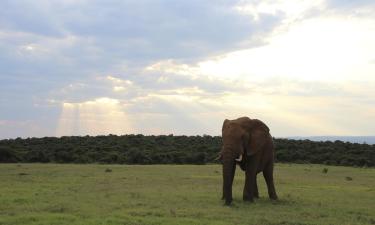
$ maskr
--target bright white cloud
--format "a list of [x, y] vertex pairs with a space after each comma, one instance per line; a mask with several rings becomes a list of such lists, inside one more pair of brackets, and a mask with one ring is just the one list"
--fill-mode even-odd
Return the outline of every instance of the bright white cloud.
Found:
[[[181, 63], [171, 60], [160, 61], [149, 66], [146, 70], [191, 77], [193, 79], [208, 77], [213, 82], [222, 81], [234, 84], [240, 82], [237, 91], [225, 93], [219, 97], [206, 97], [209, 101], [221, 104], [223, 110], [221, 115], [233, 118], [243, 115], [249, 115], [254, 117], [263, 118], [273, 124], [275, 134], [281, 136], [294, 135], [293, 133], [308, 135], [370, 135], [374, 128], [366, 122], [374, 119], [374, 104], [375, 66], [372, 62], [375, 50], [375, 20], [368, 18], [349, 18], [342, 16], [335, 17], [331, 15], [298, 21], [267, 37], [268, 45], [228, 53], [192, 64]], [[363, 122], [357, 121], [358, 116]], [[356, 132], [352, 132], [355, 126]]]
[[269, 37], [269, 44], [264, 46], [233, 52], [191, 65], [174, 63], [172, 60], [158, 62], [147, 68], [150, 70], [159, 70], [168, 73], [173, 73], [196, 76], [201, 75], [212, 76], [229, 79], [259, 80], [278, 77], [306, 80], [320, 80], [324, 81], [341, 80], [374, 80], [375, 64], [370, 63], [374, 56], [375, 48], [375, 26], [375, 20], [332, 18], [318, 18], [300, 22], [289, 28], [288, 31]]
[[119, 92], [127, 90], [126, 89], [126, 88], [122, 86], [114, 86], [113, 89], [115, 92]]
[[321, 0], [310, 1], [290, 0], [267, 0], [257, 1], [241, 0], [234, 9], [238, 10], [241, 13], [247, 14], [253, 17], [256, 22], [262, 14], [271, 14], [275, 15], [281, 12], [286, 15], [284, 23], [289, 23], [294, 20], [302, 18], [311, 11], [314, 10], [318, 11], [323, 9], [325, 1]]

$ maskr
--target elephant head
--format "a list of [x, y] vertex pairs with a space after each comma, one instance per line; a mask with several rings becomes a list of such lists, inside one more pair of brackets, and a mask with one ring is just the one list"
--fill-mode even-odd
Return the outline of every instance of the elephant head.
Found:
[[[260, 149], [256, 146], [259, 146], [262, 144], [258, 141], [262, 139], [257, 137], [259, 129], [269, 129], [264, 123], [259, 120], [253, 120], [247, 117], [242, 117], [235, 120], [230, 120], [226, 119], [223, 124], [222, 131], [222, 137], [223, 145], [220, 154], [220, 158], [222, 162], [223, 168], [223, 199], [225, 199], [225, 204], [227, 205], [231, 204], [232, 200], [232, 185], [236, 167], [236, 161], [241, 163], [241, 165], [245, 165], [242, 161], [254, 154]], [[243, 166], [240, 167], [244, 169]]]

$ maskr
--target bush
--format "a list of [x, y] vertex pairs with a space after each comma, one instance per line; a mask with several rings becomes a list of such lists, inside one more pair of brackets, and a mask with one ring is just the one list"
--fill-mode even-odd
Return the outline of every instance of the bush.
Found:
[[[158, 136], [130, 135], [116, 136], [118, 135], [111, 135], [107, 136], [89, 136], [77, 137], [77, 136], [57, 138], [53, 137], [20, 139], [22, 138], [0, 140], [0, 162], [47, 162], [70, 163], [103, 163], [154, 164], [195, 164], [218, 163], [215, 159], [221, 148], [222, 142], [221, 137], [217, 136], [214, 137], [206, 135], [202, 136], [186, 136], [162, 135]], [[312, 163], [336, 165], [370, 167], [375, 166], [375, 145], [345, 143], [340, 141], [332, 142], [316, 142], [304, 140], [274, 139], [275, 151], [275, 158], [277, 162]]]
[[18, 162], [19, 160], [19, 158], [16, 152], [8, 147], [0, 147], [0, 163], [11, 163]]

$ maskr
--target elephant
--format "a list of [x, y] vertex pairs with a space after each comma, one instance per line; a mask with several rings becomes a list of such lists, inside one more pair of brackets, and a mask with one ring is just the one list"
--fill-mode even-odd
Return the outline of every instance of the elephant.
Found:
[[267, 185], [269, 198], [273, 200], [277, 200], [277, 195], [275, 190], [273, 177], [274, 161], [274, 150], [273, 139], [270, 133], [270, 130], [265, 123], [257, 119], [251, 119], [248, 117], [243, 117], [232, 120], [225, 119], [222, 128], [222, 148], [219, 154], [219, 158], [222, 162], [223, 180], [223, 192], [222, 199], [225, 200], [225, 205], [230, 205], [232, 201], [232, 186], [237, 163], [245, 173], [245, 183], [243, 191], [243, 200], [253, 202], [253, 198], [259, 198], [259, 196], [256, 177], [259, 172], [263, 172], [264, 177]]

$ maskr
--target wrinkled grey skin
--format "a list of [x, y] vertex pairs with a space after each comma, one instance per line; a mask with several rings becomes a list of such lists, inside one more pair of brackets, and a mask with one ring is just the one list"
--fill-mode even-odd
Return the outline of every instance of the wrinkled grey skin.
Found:
[[270, 199], [276, 200], [277, 198], [273, 180], [274, 154], [274, 147], [272, 137], [269, 132], [269, 128], [261, 121], [256, 119], [251, 119], [247, 117], [242, 117], [234, 120], [230, 120], [226, 119], [223, 124], [222, 131], [222, 136], [223, 144], [222, 149], [219, 155], [223, 165], [223, 197], [226, 205], [230, 205], [232, 201], [232, 185], [236, 167], [236, 163], [240, 164], [241, 169], [245, 171], [245, 184], [243, 192], [243, 201], [253, 201], [253, 199], [259, 197], [256, 179], [257, 173], [262, 172], [267, 184], [268, 192]]

